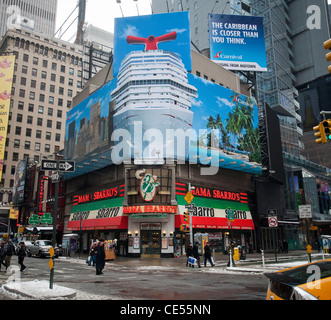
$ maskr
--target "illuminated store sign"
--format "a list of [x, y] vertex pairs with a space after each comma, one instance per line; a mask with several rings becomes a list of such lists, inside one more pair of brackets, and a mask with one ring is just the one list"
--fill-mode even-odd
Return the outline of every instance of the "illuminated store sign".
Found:
[[147, 205], [145, 206], [133, 206], [123, 207], [123, 213], [131, 214], [134, 213], [177, 213], [177, 206], [156, 205]]
[[81, 195], [74, 195], [73, 198], [73, 206], [94, 201], [109, 199], [124, 196], [124, 185], [119, 186], [121, 187], [116, 187], [103, 190], [90, 193]]

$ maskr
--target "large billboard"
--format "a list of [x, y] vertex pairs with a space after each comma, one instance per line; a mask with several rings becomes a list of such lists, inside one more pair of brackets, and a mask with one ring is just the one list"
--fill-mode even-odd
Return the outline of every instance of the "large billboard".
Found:
[[11, 94], [13, 77], [15, 61], [15, 56], [0, 56], [0, 182], [2, 178], [3, 164], [7, 132], [8, 122], [10, 103]]
[[66, 159], [75, 160], [78, 165], [75, 173], [67, 173], [69, 177], [91, 171], [113, 163], [117, 164], [127, 161], [137, 164], [158, 164], [188, 161], [193, 164], [204, 164], [203, 169], [212, 169], [201, 174], [215, 174], [220, 167], [259, 174], [260, 152], [258, 129], [258, 111], [255, 100], [189, 73], [191, 66], [188, 11], [179, 13], [155, 15], [116, 19], [115, 30], [114, 65], [114, 79], [104, 85], [67, 113], [65, 155]]
[[210, 59], [216, 63], [229, 70], [254, 71], [267, 71], [266, 51], [265, 46], [263, 23], [263, 17], [233, 15], [213, 14], [209, 14], [209, 21], [210, 55]]

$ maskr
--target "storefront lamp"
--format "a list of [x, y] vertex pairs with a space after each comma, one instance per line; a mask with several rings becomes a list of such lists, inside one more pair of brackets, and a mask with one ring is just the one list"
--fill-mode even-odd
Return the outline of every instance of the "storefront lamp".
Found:
[[163, 232], [163, 236], [165, 237], [166, 236], [166, 232], [164, 230]]
[[138, 236], [138, 231], [135, 231], [135, 236]]

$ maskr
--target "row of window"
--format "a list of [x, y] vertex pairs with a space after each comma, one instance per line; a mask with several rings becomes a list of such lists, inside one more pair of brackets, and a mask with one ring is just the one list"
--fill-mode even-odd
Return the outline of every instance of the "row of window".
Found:
[[[21, 114], [17, 114], [16, 121], [22, 123], [23, 121], [23, 115]], [[33, 117], [31, 116], [27, 116], [27, 120], [26, 123], [29, 124], [33, 125]], [[53, 124], [53, 120], [49, 119], [47, 119], [47, 128], [52, 128]], [[61, 130], [62, 123], [60, 121], [56, 121], [56, 128], [57, 130]], [[37, 118], [37, 126], [42, 126], [43, 124], [43, 119], [41, 118]], [[19, 134], [17, 135], [21, 134], [16, 132], [19, 132], [19, 130], [15, 130], [15, 134]], [[21, 127], [17, 127], [15, 128], [19, 128]]]
[[[22, 74], [28, 74], [28, 66], [24, 65], [23, 64], [21, 70]], [[31, 75], [37, 77], [38, 75], [38, 69], [36, 68], [32, 68]], [[43, 70], [41, 72], [41, 79], [46, 79], [47, 77], [47, 72]], [[68, 86], [73, 86], [74, 84], [74, 79], [72, 78], [68, 78]], [[59, 82], [60, 84], [64, 84], [65, 82], [65, 78], [64, 76], [60, 76]], [[52, 73], [50, 79], [51, 81], [56, 82], [56, 74]], [[82, 88], [82, 83], [81, 81], [77, 81], [77, 88]], [[17, 64], [15, 64], [15, 71], [17, 71]]]
[[[35, 56], [32, 57], [33, 61], [33, 65], [37, 65], [38, 67], [39, 62], [39, 58]], [[23, 61], [25, 62], [29, 62], [30, 56], [29, 54], [23, 54]], [[49, 61], [44, 59], [42, 61], [42, 67], [47, 68], [48, 66]], [[51, 64], [51, 69], [55, 71], [57, 70], [57, 63], [53, 62]], [[75, 70], [73, 67], [69, 67], [69, 75], [74, 75]], [[64, 73], [66, 72], [66, 67], [65, 65], [61, 65], [60, 67], [60, 71]], [[80, 70], [79, 69], [77, 75], [80, 76], [82, 75], [82, 71]], [[18, 59], [19, 52], [15, 52], [16, 59]]]
[[[47, 89], [47, 84], [44, 82], [40, 82], [40, 90], [42, 91], [46, 91], [46, 90], [51, 93], [55, 93], [55, 85], [50, 84], [49, 87], [49, 89]], [[26, 86], [27, 82], [27, 78], [23, 77], [21, 77], [20, 85], [22, 86]], [[30, 87], [32, 88], [36, 88], [37, 84], [36, 80], [33, 80], [33, 78], [30, 82]], [[59, 87], [58, 90], [58, 94], [60, 95], [64, 95], [64, 87]], [[71, 98], [73, 97], [73, 90], [69, 89], [67, 91], [67, 96]], [[16, 81], [16, 79], [14, 79], [14, 84]]]
[[[34, 151], [40, 152], [41, 150], [41, 143], [39, 142], [35, 142], [34, 147]], [[29, 141], [25, 141], [24, 144], [24, 149], [26, 150], [30, 150], [31, 148], [31, 142]], [[44, 150], [46, 153], [50, 153], [51, 151], [51, 145], [49, 144], [45, 144], [44, 149]], [[14, 148], [20, 148], [20, 140], [16, 139], [14, 141]]]
[[[32, 137], [32, 129], [30, 128], [26, 128], [25, 131], [25, 136], [28, 137]], [[22, 128], [18, 126], [16, 126], [15, 129], [15, 133], [20, 136], [22, 133]], [[35, 137], [39, 139], [42, 139], [42, 131], [40, 130], [36, 130], [36, 134]], [[46, 132], [45, 135], [46, 140], [52, 140], [52, 132]], [[61, 138], [61, 134], [59, 133], [55, 133], [55, 141], [60, 142]], [[8, 126], [8, 133], [10, 133], [11, 126]], [[14, 142], [14, 147], [17, 147], [15, 143]]]
[[[50, 107], [48, 107], [47, 111], [47, 115], [49, 116], [53, 116], [54, 114], [54, 109]], [[24, 110], [24, 102], [22, 101], [18, 101], [18, 110]], [[44, 106], [38, 106], [38, 113], [40, 114], [44, 114], [45, 109]], [[28, 107], [28, 111], [30, 112], [34, 112], [34, 104], [29, 103]], [[58, 118], [62, 118], [62, 114], [63, 114], [62, 110], [57, 110], [57, 116]], [[11, 115], [12, 113], [10, 111], [9, 116], [11, 120]]]
[[[26, 94], [26, 90], [24, 89], [19, 89], [19, 98], [25, 98]], [[35, 100], [36, 98], [36, 94], [34, 91], [30, 91], [29, 94], [29, 99], [31, 100]], [[54, 105], [55, 100], [54, 96], [49, 96], [48, 99], [48, 104], [53, 105]], [[46, 102], [45, 95], [46, 94], [39, 94], [39, 102]], [[60, 98], [58, 98], [57, 103], [58, 106], [63, 106], [64, 104], [64, 99]], [[67, 108], [70, 108], [72, 104], [71, 100], [67, 100]], [[16, 95], [15, 94], [15, 89], [16, 88], [12, 87], [12, 96]]]

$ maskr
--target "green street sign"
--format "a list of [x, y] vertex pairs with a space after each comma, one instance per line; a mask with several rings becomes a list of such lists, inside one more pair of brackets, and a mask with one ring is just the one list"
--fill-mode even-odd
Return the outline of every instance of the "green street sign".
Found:
[[37, 214], [33, 214], [30, 218], [29, 216], [29, 224], [33, 225], [34, 226], [39, 225], [40, 223], [39, 216]]
[[46, 226], [49, 224], [52, 224], [53, 222], [53, 218], [52, 218], [50, 213], [43, 213], [45, 214], [40, 217], [40, 221], [43, 225], [43, 223], [47, 225]]
[[226, 209], [227, 219], [229, 221], [234, 221], [234, 210], [231, 209], [231, 208], [227, 208], [229, 209]]

